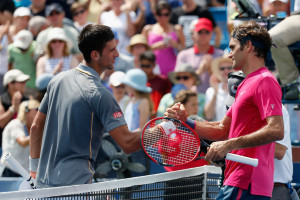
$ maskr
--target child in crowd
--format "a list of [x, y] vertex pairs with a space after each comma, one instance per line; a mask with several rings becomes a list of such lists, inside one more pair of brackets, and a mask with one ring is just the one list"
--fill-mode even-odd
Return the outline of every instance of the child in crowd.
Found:
[[125, 119], [127, 123], [129, 130], [131, 131], [135, 130], [139, 128], [142, 129], [146, 123], [150, 118], [151, 113], [153, 109], [152, 102], [150, 98], [150, 94], [152, 90], [150, 87], [146, 86], [147, 81], [147, 77], [145, 73], [140, 69], [132, 69], [127, 72], [125, 78], [121, 82], [126, 85], [126, 89], [128, 94], [131, 98], [131, 99], [125, 110]]

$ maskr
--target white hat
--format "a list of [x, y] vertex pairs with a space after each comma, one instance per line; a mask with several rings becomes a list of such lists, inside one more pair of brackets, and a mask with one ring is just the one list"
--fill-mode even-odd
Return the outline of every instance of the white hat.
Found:
[[126, 76], [125, 77], [122, 81], [122, 83], [131, 87], [135, 89], [136, 90], [147, 93], [151, 93], [153, 89], [147, 86], [147, 76], [145, 72], [140, 69], [136, 68], [135, 69], [131, 69], [126, 72]]
[[109, 80], [109, 84], [115, 87], [116, 87], [122, 84], [122, 82], [121, 82], [125, 77], [125, 73], [121, 71], [117, 71], [113, 72], [110, 76]]
[[50, 29], [47, 34], [47, 40], [46, 40], [44, 48], [46, 49], [46, 48], [51, 41], [57, 39], [55, 40], [60, 40], [65, 41], [69, 50], [72, 48], [73, 44], [71, 40], [67, 37], [64, 29], [63, 28], [55, 27], [54, 28], [50, 28]]
[[15, 46], [22, 49], [28, 49], [33, 40], [33, 36], [31, 32], [27, 30], [22, 30], [18, 32], [14, 38], [14, 43], [13, 41], [14, 46]]
[[31, 13], [29, 8], [25, 7], [21, 7], [17, 8], [14, 12], [13, 17], [20, 17], [27, 16], [31, 16]]
[[18, 82], [22, 82], [26, 81], [30, 79], [30, 76], [25, 74], [21, 71], [17, 69], [12, 69], [5, 73], [3, 80], [3, 84], [5, 88], [9, 82], [10, 83], [14, 81]]

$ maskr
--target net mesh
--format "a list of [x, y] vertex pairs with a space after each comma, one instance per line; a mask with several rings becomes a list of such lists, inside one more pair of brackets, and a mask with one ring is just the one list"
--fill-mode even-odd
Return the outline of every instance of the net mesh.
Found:
[[213, 166], [205, 166], [196, 168], [158, 174], [119, 180], [114, 180], [97, 183], [53, 188], [39, 189], [28, 191], [22, 191], [6, 193], [0, 193], [0, 199], [7, 199], [46, 200], [120, 200], [145, 199], [168, 200], [211, 199], [215, 199], [219, 191], [221, 173], [221, 169]]

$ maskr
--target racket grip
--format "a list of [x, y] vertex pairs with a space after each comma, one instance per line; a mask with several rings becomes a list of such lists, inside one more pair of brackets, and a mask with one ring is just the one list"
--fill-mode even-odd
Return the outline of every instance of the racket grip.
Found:
[[11, 166], [15, 168], [20, 175], [30, 184], [33, 189], [35, 189], [35, 187], [31, 176], [30, 175], [18, 161], [14, 159], [14, 158], [9, 152], [5, 157], [5, 159]]
[[256, 167], [257, 167], [258, 163], [258, 159], [246, 157], [246, 156], [237, 155], [237, 154], [228, 153], [226, 156], [226, 159], [229, 160], [241, 163], [250, 165]]

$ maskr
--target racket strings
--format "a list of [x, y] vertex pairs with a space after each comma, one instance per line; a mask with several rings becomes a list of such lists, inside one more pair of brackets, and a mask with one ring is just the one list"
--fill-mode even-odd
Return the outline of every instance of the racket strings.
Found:
[[[159, 128], [159, 125], [152, 127], [148, 127], [144, 134], [143, 141], [145, 149], [149, 156], [150, 156], [155, 160], [160, 163], [168, 165], [179, 165], [184, 164], [191, 161], [198, 155], [199, 151], [199, 141], [195, 135], [188, 128], [177, 122], [172, 122], [176, 125], [176, 130], [171, 132], [166, 133], [163, 129]], [[156, 125], [163, 121], [159, 120], [160, 122], [156, 122]]]

